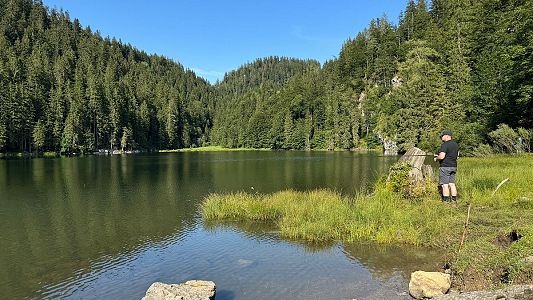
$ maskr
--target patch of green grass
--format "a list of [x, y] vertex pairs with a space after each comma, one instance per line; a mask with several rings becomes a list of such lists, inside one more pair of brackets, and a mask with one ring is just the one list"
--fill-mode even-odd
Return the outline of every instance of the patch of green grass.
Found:
[[[459, 161], [459, 165], [457, 183], [461, 197], [465, 200], [475, 205], [487, 205], [495, 207], [506, 207], [521, 202], [533, 201], [533, 189], [531, 185], [533, 181], [533, 155], [524, 155], [522, 156], [497, 156], [477, 158], [464, 158]], [[493, 197], [492, 194], [498, 184], [508, 177], [509, 181], [502, 185]]]
[[[391, 188], [384, 180], [380, 180], [371, 195], [345, 196], [331, 190], [320, 190], [301, 192], [289, 190], [266, 195], [245, 193], [213, 194], [207, 197], [201, 206], [205, 220], [262, 221], [274, 222], [279, 229], [281, 235], [287, 238], [312, 241], [340, 241], [347, 242], [367, 240], [383, 243], [403, 243], [441, 247], [448, 250], [448, 259], [452, 264], [454, 273], [459, 279], [466, 272], [476, 272], [487, 278], [491, 284], [517, 282], [533, 282], [533, 271], [522, 260], [533, 253], [533, 155], [518, 156], [496, 156], [485, 158], [460, 158], [457, 181], [459, 201], [457, 208], [441, 202], [436, 189], [416, 198], [408, 198]], [[521, 239], [503, 246], [498, 244], [498, 239], [509, 235], [513, 230], [520, 233]], [[469, 204], [472, 208], [465, 244], [459, 251]], [[508, 177], [508, 182], [504, 184], [492, 195], [497, 185]], [[495, 270], [491, 274], [485, 270]]]
[[59, 153], [55, 152], [45, 152], [41, 155], [46, 158], [54, 158], [59, 156]]
[[[202, 206], [203, 217], [207, 220], [230, 220], [241, 221], [245, 220], [274, 221], [278, 226], [283, 237], [296, 239], [303, 239], [315, 242], [337, 240], [350, 242], [360, 240], [369, 240], [385, 243], [434, 244], [439, 242], [438, 237], [448, 233], [441, 228], [446, 228], [444, 220], [441, 216], [443, 212], [452, 213], [452, 208], [436, 200], [417, 203], [406, 201], [383, 187], [379, 187], [372, 196], [361, 196], [349, 198], [331, 190], [320, 190], [300, 192], [290, 190], [267, 195], [243, 193], [223, 194], [213, 194], [207, 197]], [[436, 205], [440, 210], [433, 209]]]
[[178, 149], [164, 150], [160, 150], [158, 151], [162, 153], [177, 152], [212, 152], [223, 151], [227, 152], [236, 151], [269, 151], [272, 149], [264, 148], [228, 148], [220, 146], [205, 146], [207, 147], [186, 148]]

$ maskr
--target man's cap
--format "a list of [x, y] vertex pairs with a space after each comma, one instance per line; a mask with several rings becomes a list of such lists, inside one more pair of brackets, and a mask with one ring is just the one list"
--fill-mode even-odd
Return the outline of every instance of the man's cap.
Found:
[[447, 135], [452, 136], [452, 132], [449, 130], [443, 130], [440, 134], [441, 139], [444, 135]]

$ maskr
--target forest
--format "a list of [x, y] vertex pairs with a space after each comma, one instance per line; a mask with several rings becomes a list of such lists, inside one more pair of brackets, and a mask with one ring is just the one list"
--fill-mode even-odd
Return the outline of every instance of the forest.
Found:
[[258, 59], [226, 74], [221, 82], [211, 84], [177, 62], [160, 55], [150, 55], [115, 38], [103, 37], [65, 12], [47, 8], [40, 0], [0, 0], [0, 152], [33, 152], [90, 153], [101, 149], [122, 150], [156, 150], [218, 145], [233, 148], [239, 147], [306, 150], [319, 149], [338, 150], [383, 148], [402, 151], [414, 146], [434, 152], [440, 142], [438, 133], [446, 128], [452, 130], [464, 153], [509, 152], [531, 151], [533, 132], [533, 0], [410, 0], [396, 24], [385, 16], [372, 20], [365, 30], [346, 40], [337, 57], [322, 64], [317, 61], [274, 56]]

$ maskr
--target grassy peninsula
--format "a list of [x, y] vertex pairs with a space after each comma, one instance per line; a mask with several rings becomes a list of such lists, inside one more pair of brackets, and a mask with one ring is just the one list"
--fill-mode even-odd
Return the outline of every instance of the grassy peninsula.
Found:
[[[448, 249], [448, 254], [442, 263], [451, 265], [456, 285], [466, 290], [483, 288], [506, 283], [533, 282], [533, 267], [527, 258], [533, 256], [533, 190], [531, 186], [533, 179], [533, 155], [517, 156], [496, 156], [480, 158], [461, 158], [458, 177], [459, 199], [457, 207], [441, 202], [436, 189], [416, 198], [406, 198], [392, 191], [383, 178], [378, 182], [372, 194], [366, 195], [346, 196], [332, 190], [319, 190], [303, 192], [290, 190], [267, 195], [246, 193], [214, 194], [207, 197], [203, 204], [203, 217], [207, 220], [219, 220], [272, 222], [278, 226], [282, 236], [291, 239], [306, 240], [314, 242], [325, 241], [351, 242], [356, 241], [373, 241], [381, 243], [404, 243]], [[460, 249], [469, 204], [471, 205], [470, 216], [465, 243]], [[506, 178], [510, 179], [494, 193], [496, 186]]]

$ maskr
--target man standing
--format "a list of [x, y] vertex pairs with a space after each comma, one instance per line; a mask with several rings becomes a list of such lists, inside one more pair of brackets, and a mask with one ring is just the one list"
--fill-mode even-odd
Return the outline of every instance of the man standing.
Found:
[[[457, 160], [459, 149], [458, 145], [452, 138], [452, 132], [449, 130], [443, 130], [440, 135], [441, 139], [443, 143], [440, 148], [437, 155], [435, 157], [435, 161], [439, 161], [440, 166], [439, 169], [439, 183], [442, 187], [442, 197], [443, 201], [456, 203], [457, 191], [456, 184]], [[449, 197], [451, 192], [451, 198]]]

